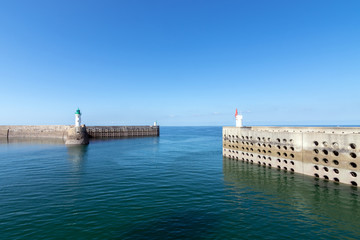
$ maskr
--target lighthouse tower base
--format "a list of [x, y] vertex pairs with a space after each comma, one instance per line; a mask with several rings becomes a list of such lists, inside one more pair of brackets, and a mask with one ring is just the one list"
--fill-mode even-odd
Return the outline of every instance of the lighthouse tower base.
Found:
[[65, 138], [65, 144], [68, 145], [88, 145], [89, 143], [89, 138], [88, 134], [86, 130], [86, 126], [84, 125], [82, 125], [78, 127], [71, 127], [71, 128], [67, 130]]

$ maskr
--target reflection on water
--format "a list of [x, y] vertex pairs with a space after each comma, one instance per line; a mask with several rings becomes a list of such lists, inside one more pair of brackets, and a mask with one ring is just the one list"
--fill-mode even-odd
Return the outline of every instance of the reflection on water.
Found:
[[360, 239], [359, 202], [358, 190], [346, 185], [337, 185], [330, 182], [317, 181], [309, 177], [224, 159], [221, 154], [221, 127], [176, 127], [163, 129], [161, 137], [132, 138], [92, 141], [89, 146], [75, 146], [40, 144], [8, 144], [0, 145], [0, 234], [2, 239], [264, 239]]
[[[340, 184], [318, 180], [308, 176], [296, 174], [245, 162], [223, 158], [223, 168], [224, 178], [227, 188], [232, 195], [235, 195], [235, 199], [244, 199], [246, 193], [250, 191], [268, 196], [266, 204], [272, 204], [275, 209], [286, 209], [290, 211], [296, 211], [303, 216], [315, 220], [324, 224], [331, 219], [331, 222], [335, 222], [340, 230], [345, 230], [356, 234], [360, 234], [360, 198], [358, 189], [344, 184]], [[236, 200], [234, 204], [242, 204]]]
[[88, 148], [88, 145], [67, 145], [68, 157], [69, 161], [71, 161], [76, 171], [79, 171], [81, 169], [85, 159]]

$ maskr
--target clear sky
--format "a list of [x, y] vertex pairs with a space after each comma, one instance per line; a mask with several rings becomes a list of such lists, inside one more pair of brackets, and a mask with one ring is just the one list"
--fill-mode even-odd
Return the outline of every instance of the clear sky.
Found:
[[234, 125], [235, 107], [244, 115], [244, 125], [321, 124], [360, 124], [360, 0], [321, 0], [246, 0], [202, 0], [116, 0], [112, 1], [36, 0], [0, 0], [0, 124], [73, 124], [75, 111], [78, 106], [83, 113], [83, 122], [88, 125], [147, 125], [156, 120], [162, 125]]

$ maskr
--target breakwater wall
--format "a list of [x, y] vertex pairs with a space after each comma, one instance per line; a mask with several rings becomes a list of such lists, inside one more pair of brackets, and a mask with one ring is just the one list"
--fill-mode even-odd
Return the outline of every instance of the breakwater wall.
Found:
[[349, 184], [357, 187], [360, 183], [360, 128], [320, 127], [223, 127], [223, 156], [229, 158], [236, 160], [244, 161], [260, 165], [281, 169], [286, 171], [295, 172], [337, 182]]
[[95, 138], [106, 138], [129, 137], [152, 136], [159, 136], [159, 126], [92, 126], [88, 127], [82, 126], [78, 129], [73, 126], [69, 125], [35, 125], [31, 126], [21, 125], [4, 125], [0, 127], [0, 138], [4, 139], [25, 138], [53, 138], [67, 140], [80, 140], [79, 137], [82, 138], [86, 137]]
[[4, 126], [0, 126], [0, 137], [9, 139], [10, 138], [53, 138], [64, 139], [67, 131], [68, 130], [73, 126], [67, 125], [28, 125], [30, 126], [22, 125], [6, 125]]
[[160, 132], [159, 126], [88, 126], [87, 129], [90, 138], [109, 138], [130, 137], [151, 136], [159, 136]]

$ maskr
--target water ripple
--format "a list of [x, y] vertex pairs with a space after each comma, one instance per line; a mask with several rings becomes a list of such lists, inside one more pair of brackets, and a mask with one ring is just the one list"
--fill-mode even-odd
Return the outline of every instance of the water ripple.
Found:
[[357, 189], [316, 180], [302, 175], [288, 173], [222, 158], [221, 153], [221, 127], [163, 127], [161, 137], [118, 139], [107, 141], [97, 141], [87, 147], [67, 148], [63, 145], [33, 144], [0, 145], [0, 232], [3, 239], [249, 239], [310, 239], [314, 238], [331, 239], [342, 238], [355, 239], [360, 237], [359, 193]]

